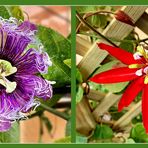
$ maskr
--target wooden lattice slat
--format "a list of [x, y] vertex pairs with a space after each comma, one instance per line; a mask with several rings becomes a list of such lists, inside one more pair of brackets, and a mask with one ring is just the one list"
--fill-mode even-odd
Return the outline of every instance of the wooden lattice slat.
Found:
[[101, 103], [97, 106], [93, 112], [93, 115], [96, 121], [99, 121], [99, 117], [103, 115], [104, 113], [108, 111], [108, 109], [118, 101], [121, 97], [121, 95], [117, 95], [110, 93], [109, 93], [103, 98], [105, 99], [102, 99]]
[[123, 128], [130, 123], [132, 119], [138, 115], [139, 115], [139, 114], [141, 111], [141, 101], [140, 101], [136, 104], [125, 114], [117, 121], [114, 123], [114, 128], [119, 128], [117, 127]]
[[79, 36], [77, 36], [76, 39], [76, 53], [82, 56], [84, 56], [87, 51], [89, 50], [92, 45], [90, 42], [87, 42], [89, 41]]

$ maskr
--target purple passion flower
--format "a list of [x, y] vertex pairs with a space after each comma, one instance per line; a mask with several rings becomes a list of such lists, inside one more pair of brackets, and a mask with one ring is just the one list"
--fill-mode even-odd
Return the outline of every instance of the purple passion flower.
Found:
[[11, 127], [11, 123], [21, 119], [26, 118], [25, 113], [29, 111], [33, 108], [36, 108], [40, 103], [35, 97], [39, 98], [43, 98], [44, 100], [48, 99], [52, 97], [52, 87], [50, 82], [36, 75], [40, 73], [44, 74], [48, 72], [48, 67], [52, 65], [47, 53], [42, 51], [41, 48], [36, 49], [28, 47], [34, 44], [37, 45], [37, 42], [35, 38], [35, 34], [37, 31], [37, 27], [33, 24], [28, 21], [20, 22], [14, 18], [4, 19], [0, 16], [0, 132], [8, 131]]

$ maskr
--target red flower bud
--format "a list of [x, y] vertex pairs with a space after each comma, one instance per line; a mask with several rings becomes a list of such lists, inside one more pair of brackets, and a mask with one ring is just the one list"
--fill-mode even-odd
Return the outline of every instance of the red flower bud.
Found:
[[115, 14], [115, 18], [119, 21], [127, 24], [133, 26], [135, 26], [131, 17], [128, 16], [124, 11], [120, 10]]

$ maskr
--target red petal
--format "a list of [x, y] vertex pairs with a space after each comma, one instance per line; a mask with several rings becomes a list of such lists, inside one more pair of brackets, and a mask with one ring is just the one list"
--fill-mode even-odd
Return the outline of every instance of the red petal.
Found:
[[98, 43], [99, 48], [105, 50], [109, 52], [109, 54], [110, 54], [119, 60], [123, 63], [128, 65], [137, 63], [139, 62], [135, 60], [132, 53], [126, 51], [120, 48], [115, 47], [102, 43]]
[[144, 77], [140, 77], [138, 78], [131, 83], [127, 88], [122, 97], [118, 105], [118, 111], [121, 111], [123, 108], [124, 107], [128, 106], [135, 98], [142, 89], [144, 86]]
[[148, 133], [148, 85], [145, 85], [144, 88], [142, 98], [142, 112], [143, 124], [147, 133]]
[[90, 81], [94, 81], [93, 82], [105, 84], [106, 83], [112, 83], [123, 82], [132, 80], [138, 77], [135, 73], [137, 70], [138, 69], [130, 69], [127, 67], [121, 67], [123, 68], [118, 68], [110, 70], [97, 74], [91, 78], [90, 77]]

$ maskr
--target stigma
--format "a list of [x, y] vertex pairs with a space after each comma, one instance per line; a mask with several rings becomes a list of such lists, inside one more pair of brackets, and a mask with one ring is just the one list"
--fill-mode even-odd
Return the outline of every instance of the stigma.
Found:
[[9, 76], [17, 72], [17, 68], [12, 66], [11, 63], [5, 60], [0, 59], [0, 84], [6, 88], [6, 93], [12, 93], [16, 88], [17, 84], [16, 82], [12, 82], [7, 79], [7, 76]]

